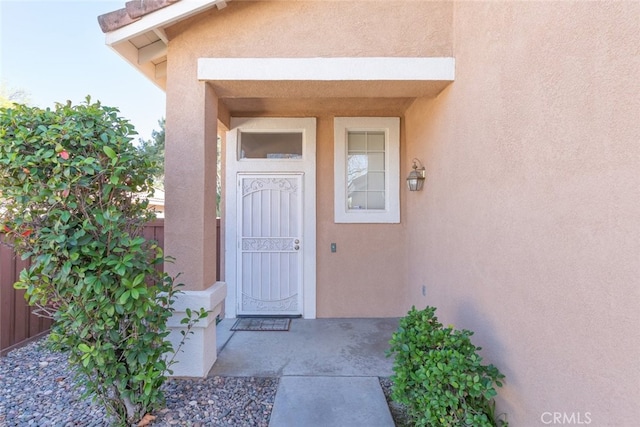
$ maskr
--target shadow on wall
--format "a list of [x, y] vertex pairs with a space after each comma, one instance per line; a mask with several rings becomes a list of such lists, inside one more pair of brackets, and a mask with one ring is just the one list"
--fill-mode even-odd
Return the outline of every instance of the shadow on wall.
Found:
[[[486, 315], [479, 311], [477, 304], [467, 299], [460, 304], [454, 318], [456, 329], [468, 329], [474, 332], [472, 340], [474, 344], [483, 347], [482, 353], [496, 355], [495, 360], [498, 361], [506, 360], [505, 355], [506, 349], [502, 342], [495, 334], [495, 328], [493, 324]], [[507, 376], [506, 367], [498, 367]]]
[[[496, 335], [496, 327], [489, 317], [479, 310], [477, 304], [470, 300], [465, 300], [458, 307], [453, 319], [455, 329], [469, 329], [475, 333], [471, 338], [473, 344], [483, 348], [480, 352], [484, 364], [494, 364], [505, 377], [502, 387], [496, 390], [498, 394], [497, 400], [497, 413], [507, 413], [507, 421], [511, 421], [509, 415], [517, 413], [521, 414], [526, 412], [527, 406], [521, 399], [521, 395], [513, 391], [522, 389], [523, 385], [518, 383], [518, 374], [510, 368], [508, 350], [503, 343], [500, 337]], [[440, 319], [443, 324], [448, 325]]]

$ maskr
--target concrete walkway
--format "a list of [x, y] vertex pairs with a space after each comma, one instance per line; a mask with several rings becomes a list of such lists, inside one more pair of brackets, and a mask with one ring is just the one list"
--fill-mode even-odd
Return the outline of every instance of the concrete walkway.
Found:
[[398, 319], [319, 319], [315, 320], [293, 319], [289, 332], [265, 332], [229, 331], [235, 319], [225, 319], [217, 327], [219, 353], [218, 358], [209, 375], [279, 377], [280, 380], [271, 416], [270, 427], [294, 427], [298, 426], [321, 427], [354, 427], [395, 426], [377, 377], [389, 377], [392, 373], [392, 359], [384, 357], [392, 334], [397, 328]]

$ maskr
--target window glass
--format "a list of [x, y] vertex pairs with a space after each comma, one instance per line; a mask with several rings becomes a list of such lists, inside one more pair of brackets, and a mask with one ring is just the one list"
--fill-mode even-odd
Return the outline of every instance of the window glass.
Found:
[[242, 132], [240, 138], [240, 146], [239, 159], [302, 159], [302, 147], [303, 137], [302, 132]]
[[356, 132], [349, 131], [347, 135], [347, 154], [348, 158], [346, 175], [347, 179], [347, 207], [351, 210], [358, 210], [385, 209], [385, 132]]

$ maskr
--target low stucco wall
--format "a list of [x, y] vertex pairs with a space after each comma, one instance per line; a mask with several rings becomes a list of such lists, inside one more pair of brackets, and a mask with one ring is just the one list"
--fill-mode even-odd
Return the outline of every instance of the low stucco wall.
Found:
[[549, 2], [545, 3], [466, 2], [455, 4], [456, 81], [435, 100], [417, 100], [407, 113], [407, 156], [424, 159], [428, 178], [423, 192], [406, 200], [409, 264], [407, 305], [436, 305], [441, 322], [475, 330], [474, 342], [484, 347], [483, 354], [506, 374], [507, 380], [498, 405], [515, 427], [554, 424], [633, 425], [640, 396], [638, 309], [640, 302], [640, 224], [640, 154], [639, 87], [640, 63], [638, 25], [640, 3]]

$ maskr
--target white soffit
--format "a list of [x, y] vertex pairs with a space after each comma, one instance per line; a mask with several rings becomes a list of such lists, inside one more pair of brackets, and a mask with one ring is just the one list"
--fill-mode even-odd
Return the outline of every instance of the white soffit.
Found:
[[455, 58], [451, 57], [351, 57], [347, 58], [198, 58], [198, 79], [205, 81], [423, 81], [454, 81], [455, 73]]
[[[161, 61], [160, 67], [153, 64], [166, 55], [168, 40], [163, 28], [182, 20], [188, 18], [213, 7], [224, 8], [229, 0], [185, 0], [157, 10], [144, 16], [140, 19], [116, 30], [110, 32], [105, 35], [105, 44], [110, 47], [125, 60], [140, 71], [154, 83], [164, 90], [166, 73], [166, 61]], [[131, 41], [136, 38], [149, 33], [154, 33], [160, 40], [149, 45], [138, 49]]]

